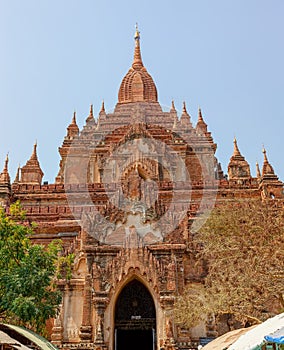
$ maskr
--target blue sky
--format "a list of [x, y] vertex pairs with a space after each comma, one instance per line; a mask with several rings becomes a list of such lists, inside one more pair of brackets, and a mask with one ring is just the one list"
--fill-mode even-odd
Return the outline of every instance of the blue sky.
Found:
[[204, 118], [218, 146], [217, 156], [225, 172], [233, 149], [233, 137], [237, 137], [239, 148], [251, 166], [251, 172], [255, 176], [255, 162], [262, 164], [262, 143], [267, 150], [268, 157], [278, 176], [284, 181], [283, 146], [284, 112], [284, 2], [280, 0], [151, 0], [136, 1], [122, 0], [0, 0], [0, 169], [9, 151], [11, 177], [14, 178], [18, 164], [24, 165], [31, 154], [33, 145], [37, 139], [40, 164], [45, 174], [44, 179], [53, 182], [58, 170], [59, 160], [58, 149], [61, 145], [75, 108], [79, 127], [83, 126], [92, 102], [96, 116], [104, 99], [107, 111], [115, 106], [120, 83], [131, 64], [133, 56], [135, 23], [139, 23], [143, 62], [156, 84], [161, 105], [167, 108], [173, 98], [177, 109], [182, 110], [182, 102], [186, 101], [194, 125], [197, 120], [198, 105], [202, 108]]

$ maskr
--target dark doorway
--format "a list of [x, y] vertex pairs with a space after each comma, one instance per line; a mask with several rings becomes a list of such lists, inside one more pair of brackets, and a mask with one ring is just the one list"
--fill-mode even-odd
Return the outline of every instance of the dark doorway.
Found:
[[114, 349], [117, 350], [156, 350], [156, 344], [155, 335], [156, 329], [156, 313], [153, 299], [149, 291], [142, 283], [137, 280], [133, 280], [127, 284], [121, 292], [117, 300], [115, 310], [115, 320]]

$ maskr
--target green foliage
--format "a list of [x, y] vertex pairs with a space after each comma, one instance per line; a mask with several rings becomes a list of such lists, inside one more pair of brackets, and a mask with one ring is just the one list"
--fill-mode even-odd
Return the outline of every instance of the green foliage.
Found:
[[[203, 285], [198, 286], [198, 294], [195, 286], [189, 285], [184, 294], [177, 302], [177, 320], [189, 326], [195, 325], [211, 313], [218, 315], [225, 313], [232, 314], [241, 321], [257, 322], [262, 321], [275, 314], [283, 311], [284, 305], [283, 299], [284, 291], [284, 213], [283, 206], [276, 206], [277, 202], [242, 201], [223, 205], [213, 210], [210, 217], [195, 236], [193, 243], [196, 248], [196, 259], [205, 261], [207, 265], [207, 275]], [[195, 289], [195, 294], [191, 292]]]
[[72, 276], [72, 268], [74, 261], [75, 255], [72, 253], [69, 254], [65, 256], [62, 256], [58, 257], [57, 264], [57, 277], [58, 279], [62, 279], [65, 278], [66, 280], [70, 280]]
[[60, 240], [54, 241], [46, 247], [39, 245], [33, 245], [28, 237], [33, 234], [33, 229], [25, 220], [25, 214], [18, 201], [10, 207], [10, 215], [6, 215], [3, 209], [0, 209], [0, 315], [3, 320], [16, 322], [39, 331], [43, 330], [47, 319], [55, 316], [61, 299], [61, 295], [60, 291], [56, 289], [55, 281], [59, 271], [62, 267], [63, 262], [70, 270], [73, 261], [71, 257], [59, 257], [62, 247]]

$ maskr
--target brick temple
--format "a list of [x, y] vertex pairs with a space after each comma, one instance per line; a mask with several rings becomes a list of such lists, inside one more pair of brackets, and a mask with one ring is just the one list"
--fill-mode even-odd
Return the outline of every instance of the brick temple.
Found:
[[193, 125], [185, 103], [179, 116], [173, 101], [169, 111], [164, 111], [159, 104], [157, 90], [153, 79], [142, 62], [140, 47], [140, 34], [136, 29], [133, 65], [122, 80], [118, 94], [118, 101], [112, 113], [106, 113], [103, 103], [98, 115], [94, 115], [92, 106], [81, 131], [77, 125], [75, 112], [59, 151], [61, 158], [58, 173], [53, 184], [42, 183], [43, 174], [37, 155], [37, 144], [33, 149], [31, 157], [23, 167], [19, 168], [14, 183], [10, 181], [7, 157], [0, 179], [0, 202], [7, 208], [12, 201], [20, 200], [29, 220], [37, 224], [36, 232], [32, 239], [37, 243], [45, 244], [59, 238], [63, 240], [66, 253], [72, 252], [76, 255], [72, 276], [68, 282], [64, 277], [59, 282], [63, 297], [60, 313], [53, 323], [50, 339], [60, 348], [125, 350], [130, 349], [197, 349], [201, 337], [215, 336], [218, 331], [212, 320], [192, 329], [185, 329], [174, 324], [173, 307], [177, 295], [182, 293], [187, 283], [201, 282], [205, 275], [202, 263], [198, 264], [190, 247], [192, 235], [198, 228], [196, 217], [206, 215], [216, 204], [233, 199], [266, 199], [283, 200], [283, 184], [276, 175], [264, 149], [262, 171], [257, 164], [256, 177], [251, 176], [250, 166], [239, 150], [236, 138], [233, 143], [233, 152], [225, 176], [215, 154], [217, 147], [199, 108], [197, 125]]

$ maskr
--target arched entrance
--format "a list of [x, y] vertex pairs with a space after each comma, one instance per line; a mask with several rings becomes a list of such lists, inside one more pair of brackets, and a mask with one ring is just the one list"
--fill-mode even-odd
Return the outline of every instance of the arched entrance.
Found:
[[125, 286], [118, 297], [115, 308], [115, 319], [114, 350], [156, 350], [156, 312], [153, 299], [149, 291], [142, 283], [135, 279], [134, 279]]

